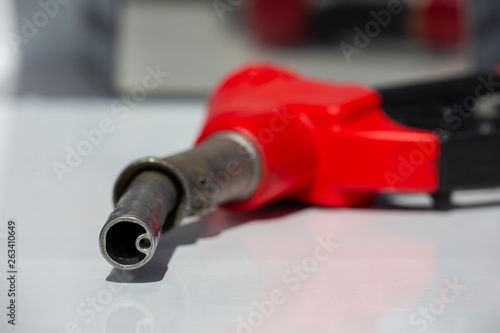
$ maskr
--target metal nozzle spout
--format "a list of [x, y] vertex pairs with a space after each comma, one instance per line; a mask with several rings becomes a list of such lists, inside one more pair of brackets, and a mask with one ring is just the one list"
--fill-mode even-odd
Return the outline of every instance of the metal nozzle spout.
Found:
[[219, 204], [244, 200], [253, 194], [259, 183], [261, 172], [261, 166], [259, 156], [253, 144], [240, 134], [228, 131], [218, 133], [208, 138], [192, 149], [163, 159], [153, 157], [143, 158], [128, 166], [122, 173], [115, 184], [114, 197], [116, 206], [100, 233], [100, 249], [105, 259], [116, 268], [127, 270], [139, 268], [151, 259], [156, 249], [161, 233], [177, 226], [184, 217], [200, 215]]
[[144, 171], [134, 178], [109, 217], [101, 232], [99, 241], [101, 253], [108, 262], [117, 268], [126, 270], [139, 268], [148, 262], [154, 254], [165, 222], [169, 213], [176, 207], [178, 200], [178, 194], [175, 186], [168, 176], [156, 171]]

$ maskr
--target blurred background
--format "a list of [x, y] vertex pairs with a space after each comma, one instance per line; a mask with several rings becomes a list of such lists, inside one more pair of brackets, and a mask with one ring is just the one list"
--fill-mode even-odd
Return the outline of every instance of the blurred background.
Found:
[[465, 72], [478, 68], [491, 69], [500, 61], [500, 3], [496, 0], [238, 0], [56, 0], [20, 1], [4, 0], [0, 6], [0, 31], [4, 37], [0, 45], [0, 68], [3, 90], [17, 95], [68, 96], [112, 96], [129, 91], [141, 82], [148, 67], [158, 67], [169, 74], [169, 79], [162, 81], [152, 95], [173, 97], [205, 97], [220, 77], [237, 66], [250, 61], [270, 61], [279, 63], [306, 74], [331, 80], [353, 80], [375, 85], [395, 84]]

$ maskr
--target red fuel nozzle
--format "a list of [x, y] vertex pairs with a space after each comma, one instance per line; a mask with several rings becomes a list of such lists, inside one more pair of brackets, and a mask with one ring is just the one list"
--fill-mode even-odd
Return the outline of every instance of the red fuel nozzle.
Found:
[[[449, 193], [454, 187], [469, 186], [496, 179], [500, 185], [500, 176], [495, 172], [500, 164], [500, 158], [477, 154], [471, 162], [455, 152], [464, 151], [480, 152], [485, 146], [485, 138], [493, 148], [500, 146], [500, 136], [486, 136], [480, 133], [477, 141], [464, 139], [473, 137], [469, 126], [455, 134], [451, 128], [441, 128], [447, 137], [435, 130], [440, 122], [433, 121], [445, 104], [458, 101], [472, 91], [487, 93], [490, 88], [500, 85], [490, 77], [490, 85], [479, 89], [477, 77], [379, 91], [356, 83], [332, 83], [303, 77], [282, 68], [266, 64], [247, 66], [227, 76], [210, 97], [206, 121], [193, 149], [167, 158], [148, 157], [135, 162], [124, 170], [116, 183], [114, 195], [116, 208], [101, 232], [100, 242], [102, 254], [111, 264], [123, 269], [132, 269], [142, 266], [151, 258], [161, 233], [176, 226], [183, 217], [201, 214], [214, 205], [223, 205], [236, 209], [253, 209], [279, 199], [288, 199], [315, 205], [334, 207], [368, 205], [378, 192], [425, 192], [434, 194], [439, 207], [447, 208]], [[470, 172], [464, 166], [479, 162], [481, 171], [464, 182], [463, 173]]]

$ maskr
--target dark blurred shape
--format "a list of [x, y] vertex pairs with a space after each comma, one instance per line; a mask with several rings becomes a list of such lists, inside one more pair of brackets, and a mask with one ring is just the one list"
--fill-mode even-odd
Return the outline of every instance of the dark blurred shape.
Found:
[[364, 28], [367, 23], [376, 19], [383, 21], [383, 34], [386, 36], [394, 36], [403, 37], [406, 30], [405, 23], [407, 16], [406, 9], [401, 14], [391, 15], [387, 9], [387, 3], [365, 3], [347, 2], [345, 3], [334, 3], [315, 11], [313, 20], [315, 34], [315, 38], [323, 42], [332, 42], [333, 38], [340, 37], [347, 32], [352, 32], [354, 27], [359, 27]]
[[356, 27], [367, 30], [369, 22], [374, 21], [379, 25], [380, 34], [387, 36], [407, 37], [419, 39], [425, 44], [435, 48], [446, 48], [458, 45], [465, 41], [466, 31], [469, 22], [466, 0], [437, 0], [406, 2], [390, 1], [367, 2], [361, 1], [327, 1], [319, 2], [304, 0], [251, 0], [249, 7], [249, 26], [258, 41], [276, 45], [290, 45], [318, 41], [323, 43], [338, 40], [347, 34], [353, 32]]
[[111, 90], [111, 78], [113, 74], [113, 66], [115, 54], [114, 53], [116, 29], [115, 25], [117, 14], [118, 4], [113, 0], [87, 0], [88, 7], [85, 13], [85, 25], [87, 29], [84, 58], [86, 63], [90, 66], [94, 67], [106, 77], [106, 86]]
[[475, 0], [471, 9], [470, 12], [472, 16], [472, 27], [471, 31], [476, 61], [478, 67], [482, 70], [490, 70], [496, 67], [498, 72], [500, 72], [500, 1], [496, 0]]

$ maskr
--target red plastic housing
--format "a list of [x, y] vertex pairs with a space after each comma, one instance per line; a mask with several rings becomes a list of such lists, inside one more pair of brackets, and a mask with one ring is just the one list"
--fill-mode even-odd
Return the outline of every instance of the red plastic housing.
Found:
[[433, 132], [403, 126], [390, 119], [381, 108], [381, 99], [377, 91], [363, 85], [350, 83], [329, 83], [301, 77], [289, 71], [270, 65], [250, 65], [229, 75], [219, 86], [210, 98], [207, 118], [198, 142], [216, 132], [226, 130], [237, 131], [251, 140], [258, 149], [262, 163], [262, 179], [258, 188], [252, 197], [242, 202], [231, 204], [232, 208], [251, 209], [281, 198], [288, 198], [310, 204], [324, 206], [354, 206], [370, 204], [376, 192], [387, 191], [416, 192], [435, 192], [438, 186], [438, 175], [439, 139]]

